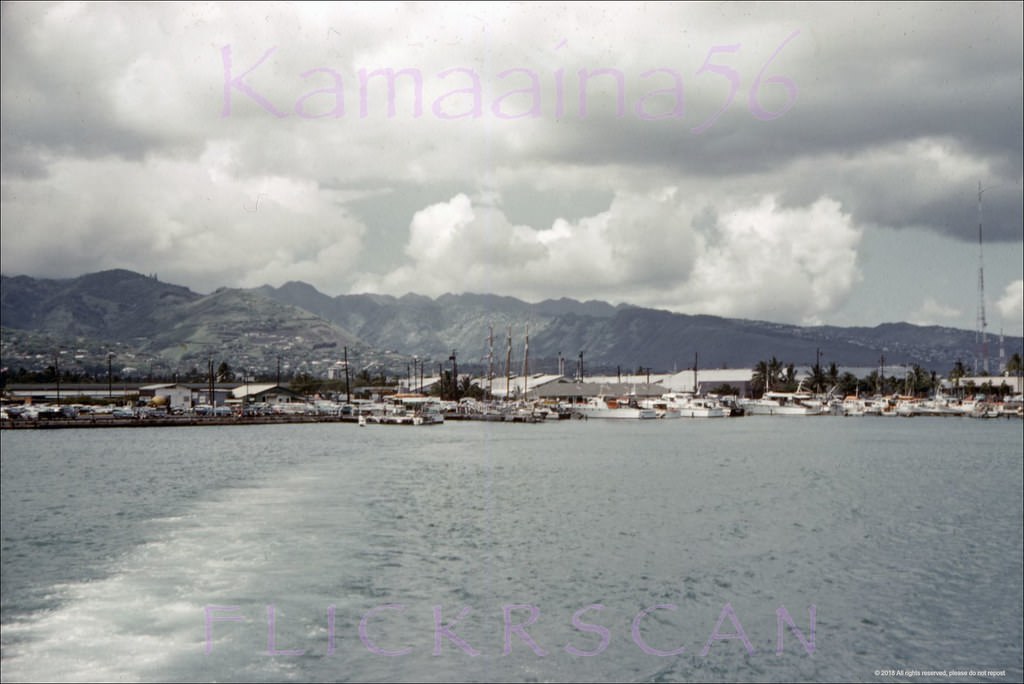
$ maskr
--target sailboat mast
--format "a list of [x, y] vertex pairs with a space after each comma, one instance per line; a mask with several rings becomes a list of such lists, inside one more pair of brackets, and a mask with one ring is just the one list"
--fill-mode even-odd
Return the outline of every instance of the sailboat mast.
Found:
[[511, 377], [511, 365], [512, 343], [512, 339], [511, 326], [508, 327], [507, 348], [506, 371], [506, 401], [509, 401], [511, 397], [510, 391]]
[[527, 323], [525, 331], [524, 361], [523, 365], [524, 385], [524, 399], [526, 398], [526, 394], [528, 390], [528, 386], [529, 368], [528, 364], [529, 328]]
[[489, 325], [488, 352], [488, 398], [493, 397], [493, 360], [494, 356], [493, 349], [493, 325]]

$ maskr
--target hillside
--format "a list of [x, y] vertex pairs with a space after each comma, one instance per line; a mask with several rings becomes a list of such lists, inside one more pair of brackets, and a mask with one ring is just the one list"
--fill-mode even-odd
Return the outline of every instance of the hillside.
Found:
[[[207, 295], [126, 270], [112, 270], [64, 280], [3, 276], [0, 291], [3, 365], [13, 368], [52, 363], [53, 354], [74, 350], [80, 366], [105, 364], [108, 352], [118, 353], [119, 361], [180, 374], [215, 359], [265, 374], [279, 362], [285, 370], [321, 374], [342, 359], [346, 347], [355, 366], [405, 373], [414, 356], [433, 364], [446, 361], [454, 350], [462, 367], [486, 363], [491, 336], [496, 363], [503, 364], [511, 330], [514, 363], [521, 364], [528, 325], [532, 370], [553, 372], [560, 356], [573, 363], [582, 351], [589, 370], [644, 367], [664, 372], [691, 367], [698, 356], [701, 368], [748, 367], [773, 356], [789, 364], [812, 365], [820, 352], [823, 363], [859, 367], [876, 365], [884, 354], [887, 364], [917, 364], [944, 374], [959, 360], [970, 366], [974, 356], [974, 332], [891, 322], [874, 327], [809, 327], [670, 312], [595, 301], [582, 302], [565, 298], [534, 303], [492, 294], [448, 294], [433, 298], [410, 293], [400, 297], [371, 294], [329, 296], [300, 281], [245, 290], [224, 288]], [[1010, 352], [1021, 348], [1020, 337], [1006, 340]]]

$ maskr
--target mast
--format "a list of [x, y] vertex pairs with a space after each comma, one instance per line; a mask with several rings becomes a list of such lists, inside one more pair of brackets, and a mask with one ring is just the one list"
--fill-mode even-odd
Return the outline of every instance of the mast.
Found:
[[527, 323], [525, 331], [524, 361], [523, 364], [524, 386], [524, 399], [526, 399], [526, 394], [528, 390], [528, 385], [529, 369], [528, 362], [529, 328]]
[[511, 376], [511, 365], [512, 343], [511, 326], [508, 327], [507, 348], [506, 371], [506, 401], [509, 401], [511, 396], [510, 392]]
[[493, 347], [493, 325], [489, 325], [488, 352], [488, 399], [493, 398], [493, 360], [494, 356]]

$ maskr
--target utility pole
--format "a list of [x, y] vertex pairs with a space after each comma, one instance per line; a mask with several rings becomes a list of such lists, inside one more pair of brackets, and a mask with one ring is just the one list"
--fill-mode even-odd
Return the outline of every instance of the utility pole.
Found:
[[456, 351], [454, 348], [449, 359], [452, 363], [453, 396], [455, 401], [459, 401], [459, 394], [458, 379], [456, 355]]
[[349, 367], [347, 350], [347, 346], [343, 347], [344, 353], [345, 378], [346, 382], [346, 403], [351, 404], [351, 398], [349, 376]]
[[698, 396], [698, 352], [695, 352], [693, 372], [694, 374], [694, 396]]

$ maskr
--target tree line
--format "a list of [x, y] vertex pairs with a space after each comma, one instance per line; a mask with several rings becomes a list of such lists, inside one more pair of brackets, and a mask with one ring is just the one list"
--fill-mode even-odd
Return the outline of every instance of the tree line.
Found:
[[[752, 370], [751, 389], [754, 396], [761, 396], [765, 391], [794, 392], [801, 389], [817, 393], [832, 392], [841, 396], [881, 394], [888, 395], [897, 393], [906, 396], [924, 397], [936, 393], [942, 378], [934, 371], [929, 371], [917, 364], [910, 367], [904, 377], [893, 375], [885, 376], [883, 371], [877, 369], [860, 379], [850, 372], [840, 373], [834, 362], [826, 369], [816, 362], [807, 378], [798, 379], [794, 363], [785, 364], [774, 357], [758, 362]], [[969, 394], [981, 391], [988, 395], [1002, 396], [1012, 393], [1011, 387], [1005, 382], [995, 385], [991, 381], [979, 386], [972, 380], [963, 380], [970, 375], [962, 361], [958, 360], [946, 375], [956, 390]], [[1020, 353], [1014, 353], [1006, 365], [1006, 372], [1012, 376], [1020, 375], [1024, 369]]]

